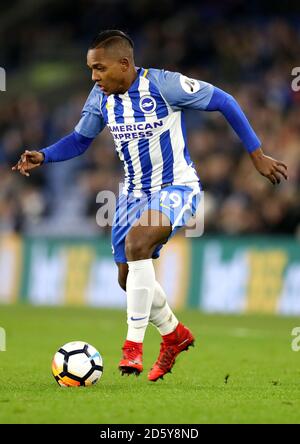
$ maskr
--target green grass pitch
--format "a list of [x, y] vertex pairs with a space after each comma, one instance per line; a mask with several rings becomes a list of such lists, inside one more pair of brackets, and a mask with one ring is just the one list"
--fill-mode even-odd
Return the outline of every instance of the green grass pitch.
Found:
[[[239, 423], [300, 423], [300, 352], [291, 351], [292, 329], [300, 324], [299, 318], [282, 318], [270, 316], [235, 316], [205, 315], [195, 311], [184, 311], [176, 314], [193, 331], [196, 337], [196, 346], [179, 355], [173, 373], [166, 376], [164, 380], [152, 383], [147, 380], [147, 372], [156, 358], [159, 350], [160, 337], [152, 325], [147, 329], [144, 347], [144, 372], [139, 376], [121, 377], [117, 368], [126, 331], [126, 311], [85, 308], [56, 308], [15, 305], [11, 306], [0, 306], [0, 326], [6, 330], [6, 351], [0, 351], [0, 423], [65, 423], [132, 424], [136, 423], [161, 424]], [[104, 372], [102, 378], [94, 387], [59, 388], [51, 373], [51, 360], [57, 349], [67, 341], [84, 340], [97, 347], [104, 359]]]

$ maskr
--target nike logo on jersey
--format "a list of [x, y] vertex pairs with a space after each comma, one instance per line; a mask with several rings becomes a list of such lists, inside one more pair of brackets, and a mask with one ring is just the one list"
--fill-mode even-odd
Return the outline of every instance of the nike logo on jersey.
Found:
[[147, 317], [146, 315], [145, 317], [137, 318], [132, 317], [130, 318], [132, 321], [136, 321], [146, 319]]

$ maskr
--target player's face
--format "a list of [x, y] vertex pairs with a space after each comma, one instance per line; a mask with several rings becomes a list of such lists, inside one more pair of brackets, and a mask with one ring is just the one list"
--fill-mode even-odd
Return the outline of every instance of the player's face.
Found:
[[92, 71], [92, 80], [97, 83], [105, 95], [125, 93], [124, 86], [126, 83], [128, 73], [129, 61], [125, 58], [121, 59], [114, 57], [102, 48], [90, 49], [87, 54], [87, 64]]

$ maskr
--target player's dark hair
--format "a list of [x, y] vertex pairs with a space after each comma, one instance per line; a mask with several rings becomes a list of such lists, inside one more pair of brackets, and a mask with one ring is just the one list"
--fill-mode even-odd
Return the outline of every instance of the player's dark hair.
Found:
[[89, 48], [90, 49], [94, 49], [100, 46], [105, 43], [109, 44], [111, 42], [116, 41], [115, 37], [121, 38], [127, 41], [131, 47], [132, 48], [134, 48], [134, 44], [132, 39], [129, 36], [129, 35], [124, 32], [120, 30], [106, 30], [101, 32], [93, 39], [93, 40]]

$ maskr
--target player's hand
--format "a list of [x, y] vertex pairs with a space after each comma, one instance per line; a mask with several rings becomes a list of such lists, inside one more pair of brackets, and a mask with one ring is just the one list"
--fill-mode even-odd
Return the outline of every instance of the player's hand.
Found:
[[284, 162], [276, 160], [271, 157], [267, 156], [262, 152], [261, 147], [250, 154], [252, 160], [255, 167], [260, 174], [268, 178], [272, 184], [279, 184], [283, 176], [286, 180], [288, 179], [287, 170], [287, 166]]
[[12, 167], [13, 172], [14, 171], [19, 171], [22, 175], [27, 176], [31, 175], [28, 172], [28, 171], [35, 168], [39, 166], [43, 163], [44, 159], [44, 157], [43, 153], [36, 151], [30, 151], [26, 150], [21, 156], [17, 164]]

